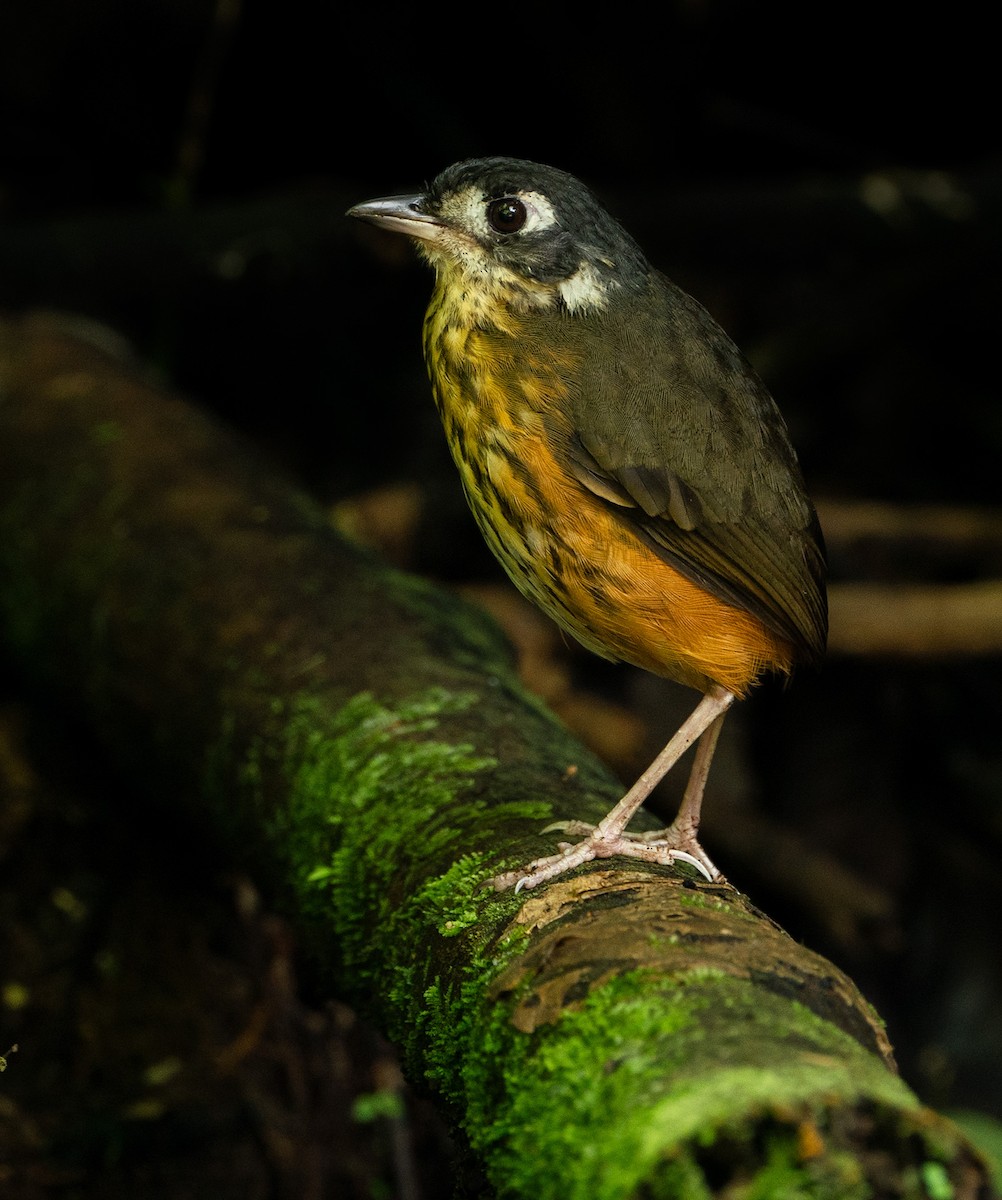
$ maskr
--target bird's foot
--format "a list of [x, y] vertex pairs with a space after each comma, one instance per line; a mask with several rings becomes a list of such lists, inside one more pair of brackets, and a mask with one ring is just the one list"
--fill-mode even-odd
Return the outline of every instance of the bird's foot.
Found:
[[495, 890], [502, 891], [514, 886], [515, 892], [535, 887], [593, 859], [622, 856], [669, 865], [677, 861], [687, 862], [701, 872], [709, 882], [719, 882], [724, 878], [704, 851], [693, 833], [682, 832], [672, 827], [663, 830], [639, 834], [632, 833], [604, 834], [600, 828], [577, 821], [563, 821], [550, 824], [543, 832], [559, 831], [585, 838], [578, 843], [560, 843], [560, 853], [535, 860], [517, 870], [499, 875], [492, 881]]

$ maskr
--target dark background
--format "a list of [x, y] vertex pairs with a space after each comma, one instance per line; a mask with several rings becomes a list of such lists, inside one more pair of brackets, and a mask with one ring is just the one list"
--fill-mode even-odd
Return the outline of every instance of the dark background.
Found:
[[[506, 6], [378, 8], [175, 0], [9, 0], [0, 10], [0, 306], [13, 313], [35, 305], [80, 311], [120, 329], [167, 382], [244, 430], [286, 471], [331, 505], [404, 481], [420, 485], [421, 515], [407, 537], [406, 564], [450, 583], [500, 581], [465, 512], [427, 392], [418, 334], [430, 278], [405, 245], [342, 218], [354, 201], [416, 188], [455, 159], [499, 152], [553, 163], [585, 178], [660, 266], [707, 305], [750, 356], [780, 401], [817, 498], [999, 509], [1002, 419], [997, 382], [1000, 166], [994, 34], [958, 6], [922, 18], [898, 5], [762, 4], [698, 0], [657, 9]], [[71, 715], [58, 716], [10, 669], [0, 677], [0, 797], [8, 815], [0, 830], [8, 948], [0, 947], [0, 1038], [20, 1045], [0, 1083], [16, 1195], [172, 1194], [211, 1163], [240, 1195], [368, 1194], [378, 1181], [401, 1195], [400, 1140], [410, 1138], [430, 1196], [455, 1167], [432, 1114], [407, 1092], [408, 1115], [361, 1121], [352, 1097], [401, 1093], [389, 1052], [355, 1015], [273, 987], [276, 965], [292, 973], [295, 959], [271, 917], [233, 916], [247, 890], [214, 860], [184, 856], [186, 885], [178, 884], [177, 830], [153, 839], [116, 818], [106, 765]], [[745, 854], [708, 813], [707, 844], [728, 875], [788, 929], [849, 971], [887, 1020], [905, 1077], [929, 1104], [1002, 1118], [1002, 961], [999, 954], [1002, 761], [998, 733], [998, 656], [871, 658], [835, 654], [824, 671], [744, 705], [710, 789], [709, 808], [799, 840]], [[832, 580], [952, 583], [999, 576], [1002, 536], [945, 553], [882, 542], [832, 545]], [[680, 701], [665, 687], [566, 651], [576, 683], [638, 713], [653, 747]], [[216, 1048], [246, 1025], [245, 1003], [273, 1022], [221, 1083]], [[139, 1032], [123, 1066], [121, 1022], [95, 1035], [89, 1004], [164, 1040], [155, 1052]], [[163, 988], [179, 990], [167, 1015], [135, 990], [149, 968], [155, 956]], [[156, 1056], [185, 1061], [186, 1091], [143, 1075]], [[104, 952], [121, 964], [114, 987], [96, 966]], [[148, 866], [141, 883], [121, 862], [140, 854]], [[64, 893], [88, 898], [76, 924]], [[191, 1008], [214, 1014], [192, 1032]]]

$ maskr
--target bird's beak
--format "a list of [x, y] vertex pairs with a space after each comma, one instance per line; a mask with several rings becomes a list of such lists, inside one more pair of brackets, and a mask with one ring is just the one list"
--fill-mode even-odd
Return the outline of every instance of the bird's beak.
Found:
[[358, 204], [349, 209], [346, 215], [364, 220], [376, 226], [420, 240], [435, 241], [441, 238], [445, 228], [442, 222], [420, 210], [425, 197], [422, 195], [381, 198]]

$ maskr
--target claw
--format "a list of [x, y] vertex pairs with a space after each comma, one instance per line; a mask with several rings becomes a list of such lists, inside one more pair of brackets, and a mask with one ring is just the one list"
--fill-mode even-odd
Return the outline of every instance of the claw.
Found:
[[710, 872], [704, 863], [694, 856], [682, 850], [671, 850], [669, 853], [673, 862], [677, 860], [685, 862], [693, 866], [704, 876], [707, 881], [711, 883], [715, 882], [714, 876]]
[[[513, 886], [514, 893], [518, 894], [595, 858], [605, 858], [620, 855], [671, 866], [677, 860], [693, 866], [709, 883], [719, 882], [722, 878], [709, 859], [671, 846], [664, 836], [661, 841], [626, 835], [609, 842], [591, 838], [576, 844], [560, 843], [561, 853], [528, 863], [516, 879], [514, 872], [500, 875], [493, 880], [495, 890], [501, 891]], [[694, 849], [701, 850], [697, 843], [693, 841]]]

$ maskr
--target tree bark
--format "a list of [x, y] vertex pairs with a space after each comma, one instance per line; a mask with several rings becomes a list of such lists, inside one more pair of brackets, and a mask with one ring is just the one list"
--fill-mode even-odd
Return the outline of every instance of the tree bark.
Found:
[[273, 901], [288, 913], [319, 979], [376, 1019], [400, 1049], [410, 1076], [435, 1090], [499, 1196], [540, 1198], [745, 1195], [990, 1195], [986, 1167], [954, 1127], [922, 1106], [896, 1075], [883, 1027], [848, 977], [789, 938], [728, 884], [711, 886], [680, 869], [598, 862], [531, 895], [495, 894], [490, 877], [553, 847], [539, 831], [554, 816], [595, 820], [618, 792], [610, 777], [517, 682], [504, 640], [475, 608], [387, 567], [333, 534], [322, 512], [201, 411], [157, 388], [108, 332], [64, 319], [36, 316], [0, 324], [0, 637], [32, 678], [78, 705], [132, 778], [137, 797], [169, 821], [171, 804], [189, 804], [204, 814], [206, 834], [248, 865]]

